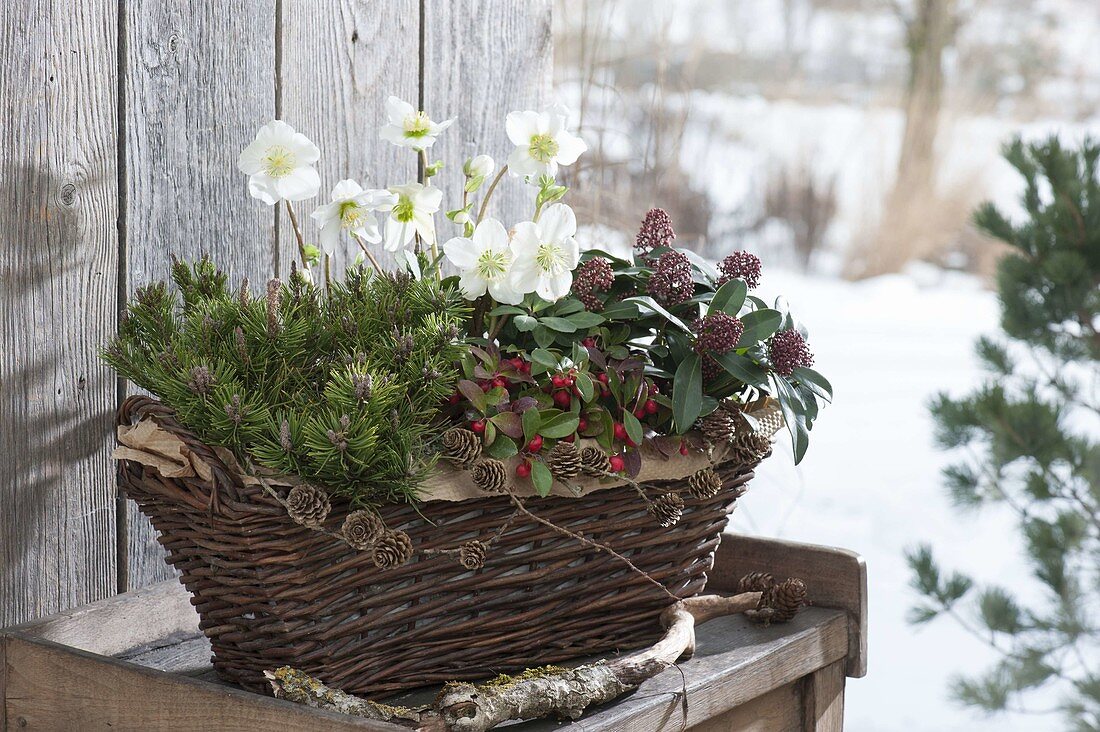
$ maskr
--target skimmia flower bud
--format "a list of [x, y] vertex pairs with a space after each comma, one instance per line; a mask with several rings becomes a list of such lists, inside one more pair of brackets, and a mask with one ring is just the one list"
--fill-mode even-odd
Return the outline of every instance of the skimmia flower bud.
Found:
[[663, 209], [655, 208], [647, 212], [636, 238], [635, 247], [643, 257], [647, 258], [653, 249], [660, 247], [670, 247], [676, 236], [669, 215]]
[[651, 276], [647, 288], [650, 295], [666, 305], [677, 305], [691, 298], [694, 292], [694, 284], [690, 261], [683, 253], [673, 250], [661, 255]]
[[696, 324], [697, 335], [696, 339], [695, 350], [700, 353], [711, 351], [718, 354], [724, 354], [735, 348], [744, 332], [744, 325], [740, 319], [722, 312], [708, 314]]
[[742, 251], [737, 251], [723, 259], [719, 266], [720, 276], [717, 283], [719, 287], [734, 278], [742, 279], [751, 290], [759, 285], [762, 267], [760, 258], [750, 253]]
[[814, 361], [813, 356], [808, 347], [802, 334], [795, 330], [787, 330], [774, 334], [768, 344], [768, 356], [775, 371], [785, 376], [790, 376], [795, 368], [812, 366]]
[[603, 304], [597, 293], [606, 291], [614, 284], [614, 274], [608, 260], [600, 257], [596, 257], [582, 264], [575, 272], [572, 290], [588, 311], [598, 311], [603, 309]]

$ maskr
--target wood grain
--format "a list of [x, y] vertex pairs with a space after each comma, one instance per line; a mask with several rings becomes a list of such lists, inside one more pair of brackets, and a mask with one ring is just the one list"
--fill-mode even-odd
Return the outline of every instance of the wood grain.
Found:
[[96, 352], [115, 327], [118, 256], [116, 166], [115, 0], [86, 0], [76, 14], [63, 3], [29, 0], [0, 3], [0, 218], [0, 627], [102, 597], [116, 589], [115, 514], [113, 467], [107, 455], [116, 384]]
[[840, 661], [815, 672], [804, 680], [803, 705], [803, 732], [841, 732], [843, 728], [844, 713], [845, 664]]
[[[318, 167], [323, 185], [319, 198], [296, 206], [308, 242], [318, 244], [318, 230], [308, 216], [316, 205], [328, 202], [331, 189], [340, 180], [351, 177], [365, 188], [380, 188], [417, 180], [417, 154], [379, 139], [378, 132], [386, 122], [385, 99], [392, 94], [416, 105], [419, 93], [419, 0], [284, 0], [282, 4], [280, 81], [281, 117], [318, 144], [322, 154]], [[288, 272], [291, 261], [297, 259], [297, 248], [290, 228], [279, 225], [281, 271]], [[360, 251], [348, 236], [331, 267], [335, 277]], [[370, 247], [385, 267], [393, 265], [393, 258], [378, 244]]]
[[803, 680], [785, 685], [719, 715], [691, 727], [689, 732], [792, 732], [799, 729], [803, 723], [802, 696]]
[[4, 645], [8, 669], [5, 689], [0, 689], [11, 728], [81, 732], [89, 729], [201, 731], [318, 730], [369, 730], [377, 732], [392, 732], [396, 727], [307, 708], [295, 704], [191, 678], [167, 674], [43, 641], [14, 635], [0, 636], [0, 645]]
[[777, 578], [798, 577], [807, 583], [809, 599], [814, 606], [839, 608], [846, 610], [851, 625], [847, 675], [856, 679], [867, 674], [867, 574], [865, 562], [861, 556], [845, 549], [733, 534], [725, 534], [716, 553], [715, 567], [709, 575], [708, 590], [721, 593], [736, 593], [740, 577], [750, 572], [769, 572]]
[[[209, 253], [234, 281], [247, 276], [258, 293], [271, 275], [275, 259], [274, 209], [248, 196], [247, 177], [236, 168], [237, 154], [254, 138], [257, 129], [275, 116], [275, 0], [240, 0], [229, 7], [216, 3], [165, 3], [158, 0], [139, 0], [119, 4], [124, 35], [125, 240], [127, 297], [139, 285], [168, 277], [169, 255], [192, 260]], [[131, 502], [128, 508], [128, 588], [136, 588], [174, 575], [150, 525]]]
[[[505, 133], [505, 117], [511, 110], [540, 109], [549, 99], [552, 65], [551, 3], [547, 0], [424, 0], [424, 36], [423, 107], [435, 120], [458, 118], [430, 151], [431, 160], [442, 159], [446, 166], [438, 184], [444, 191], [444, 205], [457, 209], [461, 204], [462, 166], [467, 158], [483, 153], [491, 155], [499, 166], [504, 164], [512, 148]], [[519, 177], [508, 176], [495, 192], [490, 214], [502, 219], [507, 226], [531, 217], [534, 191], [526, 190]], [[441, 241], [457, 234], [457, 227], [444, 220], [441, 225]]]

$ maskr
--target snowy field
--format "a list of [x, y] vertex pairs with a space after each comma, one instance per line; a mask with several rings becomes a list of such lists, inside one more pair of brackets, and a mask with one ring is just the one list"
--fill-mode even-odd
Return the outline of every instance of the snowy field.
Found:
[[853, 732], [1031, 732], [1062, 727], [1058, 718], [1029, 715], [986, 717], [953, 704], [947, 695], [950, 675], [982, 671], [993, 657], [986, 647], [946, 618], [916, 629], [905, 621], [906, 612], [916, 599], [902, 551], [919, 542], [931, 542], [945, 565], [1007, 584], [1027, 581], [1019, 539], [1007, 514], [960, 515], [948, 502], [938, 472], [949, 458], [934, 448], [927, 401], [937, 390], [964, 393], [981, 378], [971, 347], [977, 335], [997, 330], [998, 312], [994, 295], [968, 276], [920, 267], [905, 275], [888, 276], [857, 283], [766, 269], [759, 293], [767, 300], [784, 293], [796, 315], [807, 321], [818, 367], [833, 382], [837, 402], [825, 410], [812, 433], [810, 450], [800, 467], [793, 466], [787, 443], [778, 445], [736, 510], [731, 525], [735, 531], [849, 548], [865, 556], [869, 575], [869, 675], [849, 682], [846, 727]]

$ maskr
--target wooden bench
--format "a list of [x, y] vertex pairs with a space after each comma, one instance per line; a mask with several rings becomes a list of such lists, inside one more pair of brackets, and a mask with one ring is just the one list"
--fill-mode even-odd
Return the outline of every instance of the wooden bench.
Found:
[[[0, 632], [0, 730], [246, 730], [361, 730], [394, 731], [406, 728], [324, 712], [237, 689], [217, 681], [210, 665], [210, 646], [198, 630], [198, 618], [183, 587], [171, 580]], [[588, 732], [680, 730], [683, 724], [698, 732], [751, 729], [755, 732], [833, 731], [842, 729], [845, 679], [866, 673], [866, 571], [861, 557], [844, 550], [728, 534], [719, 549], [708, 589], [721, 594], [735, 592], [738, 578], [749, 571], [769, 571], [779, 577], [796, 576], [806, 579], [814, 606], [801, 612], [792, 623], [761, 627], [741, 617], [723, 617], [699, 626], [696, 656], [650, 680], [619, 702], [590, 710], [577, 726]], [[518, 732], [543, 732], [570, 726], [545, 719], [509, 726]]]

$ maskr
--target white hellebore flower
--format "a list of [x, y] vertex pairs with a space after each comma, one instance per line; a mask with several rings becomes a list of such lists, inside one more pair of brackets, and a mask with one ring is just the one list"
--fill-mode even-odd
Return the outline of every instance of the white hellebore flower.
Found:
[[440, 123], [433, 122], [424, 111], [418, 111], [410, 104], [394, 96], [387, 98], [386, 107], [389, 123], [380, 129], [380, 138], [397, 145], [411, 148], [415, 150], [425, 150], [433, 145], [438, 135], [455, 121], [453, 118]]
[[495, 172], [496, 166], [495, 161], [489, 155], [483, 154], [479, 154], [466, 162], [464, 166], [464, 173], [466, 177], [471, 178], [479, 177], [483, 178], [487, 178]]
[[577, 227], [575, 213], [565, 204], [555, 204], [544, 210], [538, 222], [523, 222], [516, 225], [512, 242], [515, 261], [512, 271], [512, 285], [520, 293], [536, 292], [542, 299], [553, 302], [569, 293], [572, 283], [572, 272], [579, 262], [579, 247], [575, 237]]
[[475, 300], [487, 291], [499, 303], [515, 305], [522, 301], [524, 295], [513, 288], [510, 276], [513, 256], [507, 231], [501, 222], [492, 218], [487, 218], [477, 225], [471, 238], [460, 237], [452, 238], [443, 245], [445, 255], [460, 271], [459, 287], [467, 300]]
[[275, 205], [279, 200], [297, 201], [316, 196], [320, 187], [320, 177], [312, 166], [320, 158], [320, 152], [316, 145], [283, 121], [275, 120], [261, 127], [254, 141], [241, 152], [238, 161], [239, 170], [250, 176], [249, 191], [252, 196], [270, 205]]
[[397, 196], [386, 190], [371, 189], [365, 190], [354, 180], [347, 179], [339, 182], [332, 190], [330, 203], [319, 206], [311, 215], [320, 227], [320, 243], [326, 253], [332, 255], [336, 250], [341, 232], [346, 231], [371, 243], [380, 242], [382, 238], [373, 211], [387, 210], [397, 203]]
[[433, 214], [439, 210], [442, 199], [442, 191], [434, 186], [417, 183], [410, 183], [405, 185], [391, 187], [389, 191], [396, 196], [386, 223], [384, 248], [388, 251], [395, 252], [406, 246], [413, 239], [414, 233], [418, 233], [426, 245], [431, 246], [436, 242]]
[[508, 160], [509, 169], [516, 174], [531, 176], [543, 174], [555, 176], [559, 165], [571, 165], [588, 148], [585, 142], [565, 129], [569, 112], [564, 106], [556, 105], [541, 113], [530, 111], [509, 112], [506, 119], [506, 133], [515, 147]]

